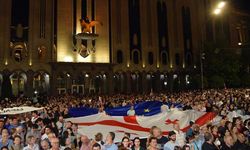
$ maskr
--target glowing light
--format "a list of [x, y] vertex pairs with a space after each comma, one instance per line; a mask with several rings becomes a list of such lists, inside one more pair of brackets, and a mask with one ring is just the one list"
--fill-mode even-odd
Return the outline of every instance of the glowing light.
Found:
[[243, 44], [240, 42], [237, 44], [240, 46]]
[[127, 63], [127, 67], [130, 67], [130, 65], [131, 64]]
[[218, 3], [217, 8], [222, 9], [226, 4], [226, 2], [224, 1], [222, 1]]
[[32, 66], [32, 60], [29, 61], [29, 66]]
[[143, 64], [142, 67], [145, 68], [145, 64]]
[[66, 77], [70, 77], [70, 74], [69, 73], [65, 74], [68, 76]]
[[157, 68], [161, 67], [160, 66], [158, 62], [157, 64]]
[[85, 74], [85, 77], [88, 78], [90, 76], [87, 74]]
[[221, 9], [220, 8], [216, 8], [214, 11], [215, 16], [216, 15], [219, 15], [221, 13]]
[[196, 67], [198, 66], [194, 65], [194, 69], [198, 68]]
[[65, 56], [67, 57], [64, 57], [64, 61], [67, 62], [73, 62], [73, 58], [69, 56]]
[[165, 87], [167, 84], [166, 80], [164, 83]]
[[5, 64], [6, 65], [8, 65], [8, 61], [6, 59]]
[[183, 63], [182, 67], [183, 65], [183, 68], [185, 68], [185, 64]]
[[171, 70], [173, 67], [173, 65], [171, 63], [170, 66]]

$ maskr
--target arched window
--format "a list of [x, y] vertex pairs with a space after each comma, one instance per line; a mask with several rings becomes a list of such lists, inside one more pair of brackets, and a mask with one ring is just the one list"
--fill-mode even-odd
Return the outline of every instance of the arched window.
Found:
[[179, 66], [180, 64], [180, 57], [179, 53], [176, 53], [175, 56], [175, 62], [176, 66]]
[[134, 64], [139, 64], [139, 52], [138, 51], [134, 51], [133, 54], [133, 60]]
[[166, 52], [163, 52], [161, 55], [161, 62], [163, 65], [167, 65], [168, 61], [168, 57]]
[[149, 65], [153, 65], [154, 61], [153, 54], [154, 53], [150, 52], [148, 54], [148, 63]]
[[123, 52], [120, 50], [118, 50], [117, 53], [117, 63], [119, 64], [123, 63]]

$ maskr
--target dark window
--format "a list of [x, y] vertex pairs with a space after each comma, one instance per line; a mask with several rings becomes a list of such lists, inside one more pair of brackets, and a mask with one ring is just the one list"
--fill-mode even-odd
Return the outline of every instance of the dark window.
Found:
[[149, 65], [153, 65], [154, 62], [152, 61], [154, 61], [153, 54], [154, 53], [150, 52], [148, 54], [148, 63]]
[[123, 52], [120, 50], [118, 50], [117, 53], [117, 63], [119, 64], [123, 63]]
[[162, 56], [161, 61], [163, 65], [167, 65], [167, 54], [166, 53], [162, 53]]
[[180, 64], [180, 57], [179, 53], [176, 53], [175, 56], [175, 62], [178, 67]]
[[138, 51], [134, 51], [133, 54], [133, 60], [134, 64], [139, 64], [139, 55]]
[[191, 53], [187, 53], [186, 59], [187, 61], [187, 66], [190, 66], [192, 63], [192, 54]]

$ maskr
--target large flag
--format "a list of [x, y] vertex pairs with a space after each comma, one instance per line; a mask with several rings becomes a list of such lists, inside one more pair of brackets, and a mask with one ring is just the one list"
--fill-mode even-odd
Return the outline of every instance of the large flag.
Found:
[[94, 138], [94, 135], [99, 132], [103, 133], [105, 137], [109, 131], [116, 132], [116, 137], [115, 141], [120, 141], [124, 135], [124, 133], [130, 133], [132, 138], [138, 136], [142, 138], [147, 137], [152, 126], [159, 126], [162, 130], [164, 135], [168, 134], [169, 131], [173, 130], [173, 124], [178, 123], [180, 124], [180, 128], [185, 132], [189, 127], [189, 123], [192, 119], [201, 126], [210, 121], [216, 116], [214, 113], [199, 112], [194, 110], [180, 111], [177, 109], [167, 112], [161, 113], [151, 116], [110, 116], [104, 113], [100, 113], [88, 116], [82, 117], [73, 118], [67, 119], [78, 124], [80, 133], [86, 135], [91, 138]]
[[[136, 115], [140, 115], [149, 116], [157, 114], [161, 112], [161, 108], [162, 104], [168, 105], [169, 107], [173, 104], [169, 103], [163, 103], [159, 101], [149, 101], [145, 102], [142, 102], [134, 105], [134, 110], [135, 108]], [[96, 114], [98, 113], [98, 109], [94, 108], [91, 108], [83, 107], [81, 108], [71, 108], [69, 111], [70, 116], [75, 117], [86, 116]], [[106, 114], [113, 116], [126, 116], [127, 114], [127, 112], [130, 108], [130, 106], [123, 106], [125, 107], [121, 107], [109, 108], [105, 109]], [[177, 103], [173, 105], [177, 108], [183, 107], [182, 106], [182, 105]]]

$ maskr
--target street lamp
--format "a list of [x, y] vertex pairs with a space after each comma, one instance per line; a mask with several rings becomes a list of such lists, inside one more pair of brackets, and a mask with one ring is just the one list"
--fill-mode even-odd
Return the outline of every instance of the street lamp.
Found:
[[216, 16], [217, 15], [221, 14], [223, 8], [225, 7], [226, 3], [225, 1], [220, 1], [216, 6], [213, 12]]
[[[201, 89], [203, 92], [204, 86], [204, 76], [203, 61], [205, 58], [204, 47], [205, 39], [204, 35], [206, 23], [205, 22], [207, 21], [204, 21], [201, 29], [202, 30], [201, 32], [202, 36], [201, 34], [202, 38], [201, 37], [202, 42], [202, 48], [200, 52], [200, 65], [201, 81]], [[213, 11], [213, 14], [216, 15], [216, 16], [221, 14], [226, 4], [226, 2], [224, 1], [220, 1], [220, 3], [219, 1]]]

